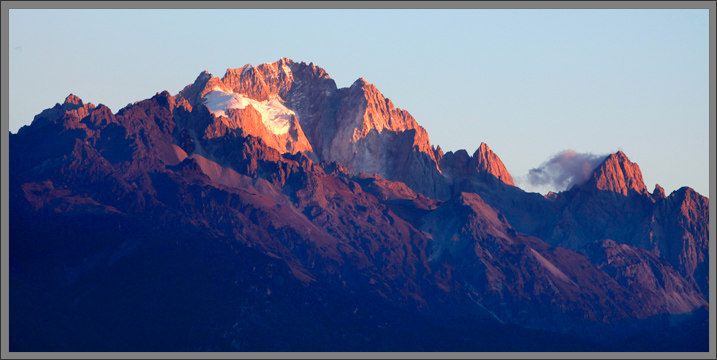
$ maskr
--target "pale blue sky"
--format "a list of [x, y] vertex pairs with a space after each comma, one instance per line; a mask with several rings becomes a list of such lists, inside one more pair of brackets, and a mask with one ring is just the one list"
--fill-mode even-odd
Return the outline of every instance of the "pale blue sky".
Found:
[[10, 131], [30, 123], [35, 115], [73, 93], [87, 102], [107, 104], [114, 112], [134, 101], [146, 99], [165, 89], [174, 95], [205, 70], [222, 77], [226, 69], [277, 61], [281, 56], [322, 66], [341, 88], [364, 76], [398, 107], [408, 110], [428, 132], [432, 144], [441, 146], [444, 151], [466, 149], [470, 154], [484, 141], [497, 153], [516, 180], [564, 149], [601, 154], [623, 150], [632, 161], [639, 164], [650, 192], [657, 182], [669, 193], [686, 185], [709, 197], [709, 68], [708, 10], [242, 10], [10, 10]]

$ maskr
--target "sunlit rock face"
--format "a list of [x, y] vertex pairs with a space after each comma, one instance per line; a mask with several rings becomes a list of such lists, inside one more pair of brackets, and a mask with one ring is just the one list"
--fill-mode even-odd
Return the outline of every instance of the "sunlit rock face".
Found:
[[612, 192], [627, 196], [632, 192], [642, 195], [649, 194], [645, 186], [639, 166], [631, 162], [622, 151], [609, 155], [593, 172], [593, 176], [588, 181], [586, 186], [593, 187], [600, 190]]
[[449, 176], [475, 179], [484, 178], [486, 174], [494, 177], [506, 184], [510, 185], [514, 185], [513, 179], [498, 156], [485, 143], [481, 143], [472, 156], [468, 156], [468, 154], [465, 150], [461, 150], [454, 152], [449, 152], [442, 155], [440, 165], [443, 172]]
[[271, 147], [283, 152], [293, 153], [301, 152], [318, 161], [338, 161], [354, 174], [363, 172], [405, 182], [415, 190], [429, 196], [445, 198], [450, 195], [444, 177], [440, 175], [435, 155], [426, 132], [407, 111], [397, 108], [372, 85], [362, 78], [347, 88], [339, 89], [324, 70], [312, 64], [298, 63], [283, 57], [275, 63], [229, 69], [221, 79], [204, 72], [196, 80], [177, 95], [177, 102], [185, 100], [191, 107], [205, 104], [217, 119], [205, 130], [205, 136], [217, 137], [236, 129], [260, 138]]
[[443, 198], [449, 195], [444, 185], [444, 180], [438, 169], [434, 153], [426, 132], [407, 111], [394, 107], [393, 103], [382, 95], [375, 86], [368, 83], [363, 79], [359, 79], [347, 89], [340, 89], [336, 95], [336, 107], [330, 111], [335, 114], [333, 122], [329, 116], [323, 121], [316, 124], [320, 129], [313, 133], [318, 135], [316, 141], [324, 145], [321, 149], [321, 158], [344, 164], [351, 173], [364, 172], [370, 174], [378, 174], [388, 179], [404, 182], [416, 191], [428, 196]]
[[237, 131], [260, 138], [268, 145], [282, 153], [300, 153], [312, 154], [312, 148], [302, 129], [294, 112], [287, 108], [283, 97], [291, 87], [293, 76], [286, 60], [282, 59], [274, 64], [264, 64], [256, 68], [250, 65], [237, 69], [228, 69], [223, 78], [217, 78], [206, 72], [199, 75], [193, 84], [186, 87], [176, 97], [178, 102], [186, 101], [189, 109], [199, 106], [206, 106], [215, 118], [204, 130], [202, 134], [193, 135], [214, 138], [220, 137], [231, 131]]

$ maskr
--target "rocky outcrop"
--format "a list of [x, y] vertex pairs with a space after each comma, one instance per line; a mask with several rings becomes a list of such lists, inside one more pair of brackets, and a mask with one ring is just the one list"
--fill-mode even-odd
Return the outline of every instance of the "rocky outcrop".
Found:
[[481, 142], [481, 144], [472, 157], [471, 167], [476, 169], [477, 173], [487, 173], [492, 175], [509, 185], [514, 185], [512, 177], [510, 175], [500, 159], [495, 153], [488, 148], [487, 144]]
[[486, 174], [494, 177], [506, 184], [510, 185], [514, 185], [513, 179], [498, 156], [485, 143], [481, 143], [478, 149], [474, 152], [473, 156], [469, 156], [465, 150], [461, 150], [454, 152], [448, 152], [441, 157], [440, 166], [441, 170], [449, 176], [454, 177], [465, 178], [473, 180], [482, 180], [486, 178]]
[[[316, 85], [308, 85], [312, 80], [302, 79], [301, 85], [289, 93], [290, 103], [300, 115], [300, 121], [312, 144], [319, 159], [325, 161], [335, 161], [341, 163], [351, 172], [355, 174], [362, 172], [379, 175], [387, 179], [404, 182], [416, 191], [431, 197], [446, 198], [449, 194], [445, 186], [445, 182], [438, 169], [434, 152], [426, 132], [407, 111], [395, 107], [391, 101], [383, 96], [375, 86], [361, 77], [350, 88], [335, 90], [332, 83], [324, 84], [326, 97], [317, 96], [317, 88], [321, 88], [321, 81]], [[323, 101], [319, 106], [308, 104], [304, 101], [312, 99]], [[313, 79], [324, 75], [321, 71], [317, 73], [311, 72]]]
[[640, 231], [630, 243], [652, 251], [668, 261], [685, 278], [696, 283], [702, 293], [707, 299], [709, 294], [709, 219], [709, 199], [699, 194], [686, 186], [675, 191], [663, 200], [656, 203], [654, 209], [650, 214], [640, 225]]
[[[290, 67], [294, 62], [283, 58], [272, 64], [263, 64], [257, 67], [249, 65], [236, 69], [228, 69], [222, 78], [217, 78], [205, 71], [199, 75], [193, 84], [186, 87], [176, 95], [176, 102], [187, 102], [186, 110], [190, 111], [195, 107], [207, 105], [214, 118], [194, 136], [210, 138], [221, 137], [229, 131], [237, 130], [244, 134], [262, 139], [266, 144], [282, 153], [304, 153], [311, 156], [313, 150], [295, 114], [284, 107], [285, 98], [293, 83], [293, 74]], [[187, 127], [193, 127], [190, 123]]]
[[621, 285], [631, 291], [644, 308], [658, 308], [672, 314], [680, 314], [689, 312], [701, 307], [705, 307], [709, 304], [692, 285], [692, 282], [686, 280], [671, 266], [667, 260], [660, 258], [652, 252], [616, 242], [608, 239], [595, 241], [587, 247], [587, 253], [592, 263], [613, 278]]
[[[391, 156], [399, 150], [417, 151], [425, 153], [435, 162], [435, 158], [426, 133], [406, 111], [394, 107], [391, 101], [385, 98], [375, 87], [362, 78], [353, 83], [351, 87], [339, 94], [338, 105], [336, 113], [336, 131], [332, 133], [323, 133], [331, 139], [328, 147], [320, 154], [322, 158], [342, 163], [352, 172], [357, 173], [362, 171], [371, 174], [379, 174], [388, 178], [395, 178], [388, 172], [393, 171], [392, 166], [388, 162]], [[391, 142], [386, 137], [394, 137], [411, 130], [409, 149], [391, 149]]]
[[635, 193], [641, 195], [649, 194], [645, 186], [642, 175], [638, 165], [630, 161], [622, 151], [618, 151], [617, 153], [609, 155], [593, 172], [591, 177], [583, 187], [592, 188], [599, 190], [612, 192], [626, 196]]
[[666, 196], [664, 189], [658, 184], [656, 184], [652, 194], [651, 194], [653, 198], [656, 202], [667, 197]]
[[177, 102], [186, 101], [190, 107], [196, 107], [210, 100], [218, 94], [227, 100], [233, 93], [243, 98], [230, 101], [241, 102], [244, 97], [260, 102], [268, 102], [278, 98], [292, 113], [286, 133], [278, 134], [268, 130], [266, 114], [250, 110], [251, 106], [225, 111], [211, 108], [216, 117], [206, 130], [208, 137], [221, 136], [228, 131], [241, 129], [242, 133], [260, 138], [268, 145], [282, 152], [294, 153], [301, 152], [317, 161], [338, 161], [354, 174], [364, 172], [407, 183], [413, 189], [430, 197], [445, 198], [450, 197], [450, 191], [438, 168], [436, 156], [425, 131], [407, 111], [397, 108], [372, 85], [362, 78], [358, 80], [349, 88], [339, 89], [325, 71], [313, 64], [297, 63], [289, 59], [283, 58], [273, 64], [249, 65], [236, 69], [228, 69], [221, 80], [203, 72], [193, 84], [182, 90], [177, 96]]

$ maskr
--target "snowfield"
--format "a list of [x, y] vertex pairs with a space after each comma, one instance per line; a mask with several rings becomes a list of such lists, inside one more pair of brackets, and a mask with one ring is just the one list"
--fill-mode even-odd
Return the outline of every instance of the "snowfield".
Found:
[[294, 112], [285, 107], [283, 103], [279, 98], [275, 97], [267, 101], [260, 102], [240, 94], [226, 92], [215, 87], [211, 92], [207, 93], [203, 98], [205, 105], [217, 116], [225, 116], [225, 111], [229, 109], [244, 109], [247, 105], [251, 105], [261, 114], [262, 122], [267, 129], [276, 135], [280, 135], [288, 132], [290, 127], [292, 116], [296, 116]]

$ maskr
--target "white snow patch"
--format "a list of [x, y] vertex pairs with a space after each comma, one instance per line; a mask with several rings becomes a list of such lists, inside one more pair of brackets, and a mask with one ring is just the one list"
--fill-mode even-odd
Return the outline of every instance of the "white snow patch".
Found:
[[229, 109], [243, 109], [249, 104], [260, 113], [262, 118], [262, 122], [268, 130], [277, 135], [280, 135], [288, 132], [290, 127], [292, 116], [296, 116], [294, 112], [285, 107], [283, 102], [279, 98], [275, 97], [267, 101], [260, 102], [243, 95], [224, 91], [216, 87], [202, 98], [205, 104], [216, 116], [225, 116], [225, 111]]

